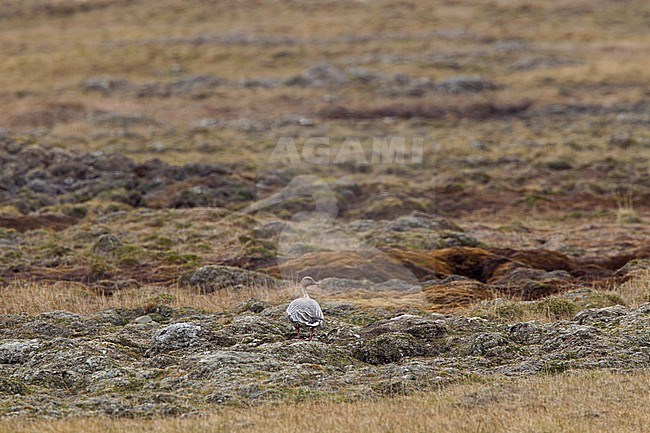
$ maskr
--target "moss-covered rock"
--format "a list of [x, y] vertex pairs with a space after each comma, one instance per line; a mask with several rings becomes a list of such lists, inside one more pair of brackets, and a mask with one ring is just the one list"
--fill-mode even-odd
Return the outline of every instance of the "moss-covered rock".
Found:
[[426, 351], [424, 344], [409, 334], [396, 332], [389, 332], [370, 339], [363, 342], [360, 347], [353, 351], [353, 355], [358, 359], [366, 363], [376, 365], [386, 364], [398, 361], [405, 357], [423, 355]]
[[256, 286], [269, 287], [279, 287], [285, 284], [283, 281], [258, 272], [250, 271], [235, 267], [219, 265], [208, 265], [200, 268], [193, 273], [185, 283], [200, 288], [202, 292], [208, 293], [225, 288], [232, 288]]
[[[149, 416], [208, 412], [223, 404], [239, 405], [259, 401], [281, 400], [291, 402], [321, 398], [350, 399], [403, 394], [429, 389], [470, 376], [486, 381], [492, 374], [525, 375], [564, 371], [575, 368], [615, 368], [628, 370], [650, 368], [650, 306], [631, 308], [621, 306], [581, 311], [569, 320], [520, 322], [516, 313], [508, 319], [489, 316], [485, 318], [435, 314], [403, 314], [391, 317], [384, 309], [364, 309], [342, 303], [323, 304], [326, 322], [311, 341], [296, 340], [292, 327], [284, 318], [285, 305], [267, 306], [257, 313], [240, 307], [219, 314], [161, 306], [128, 310], [108, 310], [90, 315], [55, 312], [32, 317], [26, 315], [0, 316], [0, 395], [12, 398], [12, 405], [0, 406], [0, 416], [18, 412], [26, 415], [59, 417], [76, 415]], [[135, 324], [134, 319], [146, 313], [157, 320]], [[542, 308], [542, 301], [523, 303], [528, 308]]]

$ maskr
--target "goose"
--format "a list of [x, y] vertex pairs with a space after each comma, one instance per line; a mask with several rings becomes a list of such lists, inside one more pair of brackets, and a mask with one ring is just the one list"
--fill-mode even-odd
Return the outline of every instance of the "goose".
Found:
[[320, 284], [311, 277], [307, 276], [302, 279], [300, 284], [302, 296], [292, 301], [287, 308], [286, 313], [287, 319], [295, 326], [297, 333], [297, 338], [300, 339], [300, 326], [307, 326], [310, 330], [310, 336], [306, 339], [310, 341], [313, 337], [314, 328], [320, 326], [324, 320], [322, 311], [320, 305], [315, 300], [311, 299], [306, 290], [308, 288]]

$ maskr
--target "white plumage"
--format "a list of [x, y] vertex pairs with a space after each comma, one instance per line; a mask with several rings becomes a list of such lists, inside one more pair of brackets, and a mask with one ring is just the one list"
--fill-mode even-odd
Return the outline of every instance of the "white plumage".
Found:
[[286, 313], [287, 319], [292, 322], [296, 329], [298, 338], [300, 338], [300, 326], [307, 326], [310, 330], [310, 335], [308, 340], [312, 339], [314, 329], [322, 324], [324, 320], [322, 311], [320, 305], [314, 300], [310, 298], [306, 290], [308, 287], [317, 285], [319, 284], [310, 277], [304, 277], [301, 282], [301, 286], [302, 296], [292, 301], [287, 308]]

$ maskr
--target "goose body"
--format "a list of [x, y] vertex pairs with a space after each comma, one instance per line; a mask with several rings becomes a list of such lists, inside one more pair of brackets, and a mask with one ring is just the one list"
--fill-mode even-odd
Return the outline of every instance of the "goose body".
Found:
[[300, 327], [308, 327], [310, 331], [309, 341], [313, 336], [314, 328], [320, 326], [324, 321], [323, 313], [319, 304], [314, 300], [310, 298], [306, 290], [309, 286], [315, 286], [318, 284], [310, 277], [304, 277], [301, 283], [302, 296], [292, 301], [287, 308], [286, 313], [287, 319], [295, 326], [297, 334], [300, 339]]

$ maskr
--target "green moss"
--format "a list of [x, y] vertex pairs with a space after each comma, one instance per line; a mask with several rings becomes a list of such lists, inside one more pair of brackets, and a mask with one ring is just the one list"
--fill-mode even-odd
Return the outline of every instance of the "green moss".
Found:
[[626, 211], [622, 212], [619, 212], [618, 217], [619, 221], [626, 224], [639, 224], [643, 222], [643, 220], [636, 212], [632, 211]]
[[182, 254], [175, 251], [170, 251], [165, 255], [164, 260], [168, 263], [173, 264], [177, 264], [196, 265], [198, 261], [199, 257], [193, 254]]
[[62, 209], [62, 213], [68, 216], [75, 218], [81, 219], [87, 216], [88, 212], [88, 208], [84, 206], [64, 206]]
[[264, 258], [275, 257], [277, 254], [277, 247], [275, 243], [271, 241], [255, 238], [247, 235], [239, 236], [239, 242], [243, 244], [243, 251], [238, 255], [241, 257], [260, 257]]
[[114, 270], [111, 265], [101, 258], [95, 256], [91, 258], [89, 268], [89, 275], [88, 275], [90, 279], [98, 279], [105, 278], [111, 275]]
[[72, 250], [58, 242], [51, 242], [53, 243], [48, 243], [43, 246], [44, 255], [48, 257], [61, 257], [66, 255], [72, 252]]
[[205, 253], [209, 253], [213, 251], [213, 246], [206, 243], [198, 243], [193, 245], [193, 249], [197, 251]]
[[155, 217], [157, 218], [152, 218], [147, 222], [147, 226], [152, 227], [161, 227], [165, 226], [166, 222], [165, 222], [164, 218], [160, 217]]
[[388, 397], [401, 396], [410, 395], [412, 392], [410, 385], [406, 381], [400, 380], [393, 380], [389, 379], [380, 381], [372, 385], [372, 390], [380, 395]]
[[353, 351], [353, 356], [358, 359], [369, 364], [378, 365], [395, 362], [407, 356], [417, 356], [425, 353], [425, 349], [418, 340], [409, 334], [395, 333], [386, 333], [372, 339], [365, 341], [363, 345]]
[[541, 370], [543, 374], [552, 375], [558, 374], [568, 371], [569, 367], [568, 363], [564, 361], [549, 361], [544, 364]]
[[558, 220], [563, 221], [573, 219], [595, 219], [600, 218], [607, 217], [612, 215], [612, 211], [607, 209], [602, 209], [600, 210], [592, 211], [576, 210], [568, 212], [567, 214], [559, 217]]
[[137, 392], [142, 391], [145, 387], [149, 381], [139, 378], [129, 378], [128, 381], [119, 383], [113, 386], [110, 390], [105, 390], [109, 392], [128, 393]]
[[4, 254], [4, 258], [11, 260], [16, 259], [21, 259], [25, 256], [24, 255], [20, 250], [12, 250], [8, 251]]
[[515, 321], [522, 320], [526, 312], [526, 309], [523, 303], [519, 302], [511, 302], [508, 301], [486, 307], [480, 307], [469, 312], [469, 315], [480, 317], [490, 320], [501, 321]]
[[516, 221], [509, 222], [511, 223], [509, 224], [500, 226], [496, 228], [497, 231], [504, 232], [526, 232], [531, 231], [524, 224], [523, 222], [514, 220]]
[[139, 265], [142, 261], [144, 254], [144, 250], [140, 247], [133, 245], [120, 245], [116, 251], [116, 256], [118, 260], [118, 264], [125, 266], [135, 266]]
[[487, 306], [480, 306], [470, 311], [469, 314], [484, 318], [490, 320], [500, 322], [512, 322], [526, 320], [530, 317], [537, 317], [550, 320], [562, 320], [572, 318], [581, 308], [573, 301], [558, 297], [548, 297], [535, 301], [524, 302], [518, 301], [505, 301]]
[[22, 381], [6, 377], [2, 377], [0, 380], [0, 395], [7, 395], [11, 396], [19, 394], [22, 395], [29, 393], [29, 389]]
[[616, 305], [626, 305], [625, 301], [619, 293], [608, 291], [590, 291], [588, 295], [585, 303], [584, 308], [602, 308], [611, 306]]
[[514, 203], [518, 204], [522, 204], [530, 208], [536, 208], [540, 203], [547, 202], [551, 201], [551, 199], [542, 194], [538, 193], [531, 193], [521, 199], [519, 199]]
[[531, 304], [531, 309], [535, 312], [543, 316], [552, 320], [557, 320], [568, 319], [574, 316], [579, 311], [579, 307], [573, 302], [564, 298], [554, 297], [549, 297]]
[[163, 237], [158, 237], [160, 238], [156, 239], [156, 244], [161, 247], [167, 247], [167, 248], [173, 245], [173, 241], [169, 238]]

